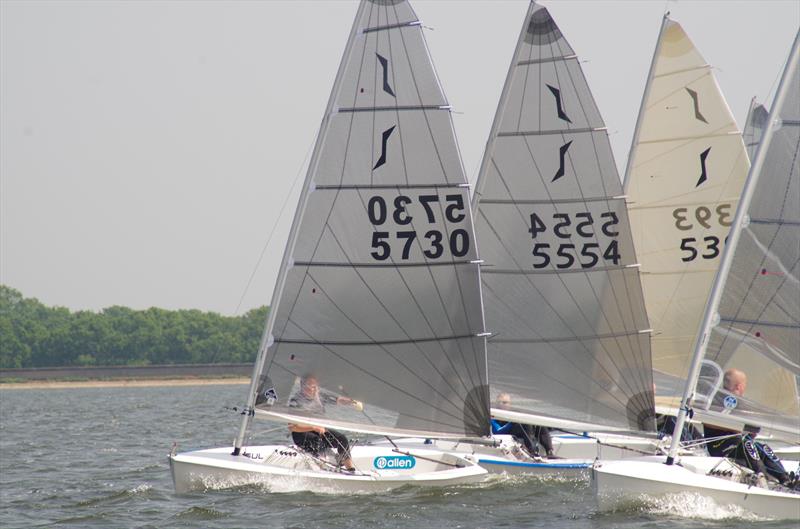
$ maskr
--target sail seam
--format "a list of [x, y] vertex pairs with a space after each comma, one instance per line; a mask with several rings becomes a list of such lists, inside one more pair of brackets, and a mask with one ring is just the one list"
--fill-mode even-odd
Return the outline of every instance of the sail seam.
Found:
[[749, 222], [752, 224], [778, 225], [800, 226], [800, 221], [789, 220], [777, 219], [753, 219], [751, 218]]
[[605, 196], [595, 197], [573, 198], [546, 200], [522, 199], [481, 199], [480, 204], [494, 204], [498, 205], [511, 204], [542, 205], [568, 203], [606, 202], [612, 200], [625, 200], [624, 194], [619, 196]]
[[595, 132], [606, 131], [608, 127], [589, 127], [587, 128], [581, 128], [557, 130], [520, 131], [508, 132], [498, 132], [497, 137], [535, 136], [544, 135], [571, 134]]
[[713, 134], [708, 134], [693, 136], [679, 136], [666, 138], [662, 138], [650, 140], [640, 140], [639, 145], [647, 144], [662, 143], [677, 141], [694, 140], [698, 140], [710, 138], [733, 136], [739, 136], [740, 134], [737, 130]]
[[520, 269], [494, 269], [487, 267], [482, 268], [482, 273], [487, 274], [523, 275], [552, 274], [590, 273], [597, 272], [604, 272], [618, 270], [625, 270], [633, 267], [629, 265], [619, 265], [617, 266], [609, 266], [588, 268], [572, 269], [536, 269], [532, 270]]
[[791, 324], [776, 322], [770, 322], [755, 320], [744, 319], [730, 318], [720, 318], [720, 322], [731, 323], [739, 323], [751, 325], [756, 325], [768, 327], [783, 328], [793, 329], [800, 328], [800, 324]]
[[647, 330], [644, 329], [634, 332], [612, 333], [582, 336], [554, 338], [541, 338], [537, 339], [531, 338], [506, 338], [490, 339], [491, 342], [500, 343], [548, 343], [571, 342], [589, 340], [604, 339], [631, 336], [637, 336], [642, 334], [646, 334]]
[[653, 79], [674, 75], [687, 72], [703, 70], [711, 70], [711, 64], [704, 64], [704, 65], [687, 68], [680, 69], [662, 73], [653, 76]]

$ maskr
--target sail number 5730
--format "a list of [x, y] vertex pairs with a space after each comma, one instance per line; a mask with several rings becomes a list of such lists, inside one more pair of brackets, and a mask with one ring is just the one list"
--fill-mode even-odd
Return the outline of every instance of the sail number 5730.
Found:
[[[447, 246], [454, 257], [464, 257], [469, 252], [470, 246], [469, 233], [464, 229], [459, 228], [450, 231], [449, 235], [437, 229], [421, 230], [411, 229], [392, 232], [386, 231], [373, 231], [372, 236], [372, 249], [371, 256], [375, 259], [381, 261], [388, 259], [392, 254], [391, 240], [402, 242], [402, 246], [398, 256], [402, 260], [409, 260], [415, 239], [422, 250], [423, 255], [430, 259], [436, 259], [444, 255]], [[392, 204], [388, 205], [384, 197], [377, 195], [370, 198], [367, 204], [367, 215], [373, 226], [384, 226], [390, 217], [396, 226], [409, 226], [415, 218], [407, 210], [415, 201], [411, 196], [401, 195], [395, 197]], [[429, 225], [437, 223], [437, 209], [446, 221], [452, 223], [459, 223], [466, 219], [464, 198], [462, 194], [445, 195], [443, 204], [438, 195], [420, 195], [416, 197], [416, 202], [422, 206], [425, 214], [423, 218], [417, 220], [417, 226], [426, 221]]]

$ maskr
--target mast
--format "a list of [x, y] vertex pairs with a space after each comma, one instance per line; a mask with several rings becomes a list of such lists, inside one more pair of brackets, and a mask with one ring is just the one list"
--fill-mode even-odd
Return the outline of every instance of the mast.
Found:
[[278, 312], [277, 307], [285, 285], [288, 271], [292, 264], [292, 257], [297, 240], [297, 233], [302, 220], [317, 167], [319, 163], [320, 151], [329, 130], [328, 122], [334, 111], [335, 102], [345, 65], [353, 47], [353, 43], [359, 31], [358, 26], [365, 3], [362, 1], [358, 8], [351, 30], [329, 98], [314, 148], [287, 241], [273, 293], [252, 376], [246, 405], [232, 455], [239, 455], [251, 420], [254, 415], [254, 409], [259, 380], [265, 362], [267, 350], [273, 342], [272, 332], [276, 316]]
[[684, 426], [700, 372], [701, 363], [704, 357], [712, 329], [717, 324], [719, 303], [731, 266], [733, 257], [745, 222], [745, 218], [757, 184], [775, 128], [775, 121], [779, 115], [788, 91], [789, 82], [796, 70], [800, 53], [800, 33], [798, 33], [793, 43], [769, 117], [766, 129], [747, 178], [732, 225], [727, 244], [724, 249], [708, 302], [700, 330], [696, 338], [691, 365], [674, 430], [666, 464], [673, 465], [680, 441], [680, 434]]
[[623, 178], [623, 188], [626, 192], [629, 182], [629, 178], [632, 168], [634, 151], [638, 143], [641, 129], [641, 123], [645, 110], [645, 106], [649, 96], [654, 75], [657, 60], [661, 48], [663, 31], [669, 20], [669, 12], [664, 14], [658, 36], [656, 45], [650, 67], [638, 114], [630, 149]]

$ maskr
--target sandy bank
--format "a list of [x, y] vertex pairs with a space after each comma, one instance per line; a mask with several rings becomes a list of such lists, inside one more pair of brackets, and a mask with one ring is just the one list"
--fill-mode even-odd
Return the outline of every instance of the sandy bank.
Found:
[[230, 377], [226, 378], [170, 379], [93, 380], [81, 381], [31, 381], [4, 383], [0, 383], [0, 390], [43, 389], [86, 388], [131, 387], [158, 387], [181, 386], [225, 385], [248, 384], [251, 379], [244, 377]]

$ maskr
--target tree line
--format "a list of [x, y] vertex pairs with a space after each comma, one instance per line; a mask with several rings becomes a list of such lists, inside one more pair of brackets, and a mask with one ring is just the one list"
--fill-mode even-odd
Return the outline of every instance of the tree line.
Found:
[[120, 306], [109, 307], [99, 312], [87, 311], [74, 311], [61, 307], [48, 307], [34, 298], [24, 298], [20, 292], [0, 284], [0, 368], [29, 368], [34, 367], [144, 365], [205, 363], [238, 363], [254, 361], [268, 309], [265, 305], [235, 318], [197, 310], [169, 310], [154, 308], [135, 310]]

